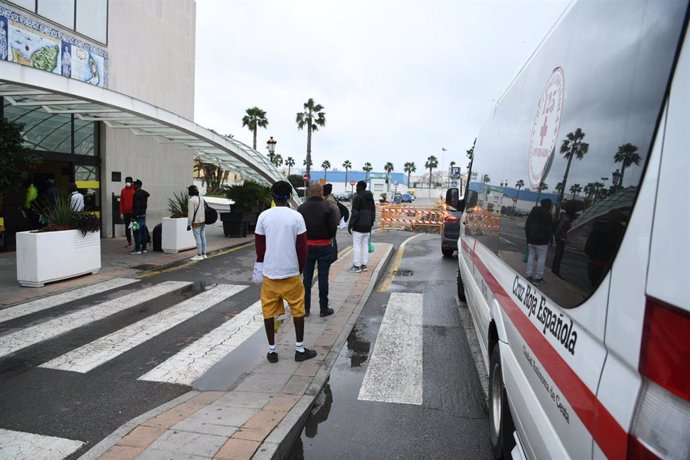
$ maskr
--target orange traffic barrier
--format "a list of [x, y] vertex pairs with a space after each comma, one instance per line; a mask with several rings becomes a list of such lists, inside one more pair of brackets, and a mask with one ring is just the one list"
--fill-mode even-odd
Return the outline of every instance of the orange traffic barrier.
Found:
[[383, 205], [380, 212], [381, 217], [380, 222], [380, 231], [395, 230], [422, 231], [434, 231], [441, 228], [445, 220], [447, 213], [444, 207], [433, 206], [390, 205]]

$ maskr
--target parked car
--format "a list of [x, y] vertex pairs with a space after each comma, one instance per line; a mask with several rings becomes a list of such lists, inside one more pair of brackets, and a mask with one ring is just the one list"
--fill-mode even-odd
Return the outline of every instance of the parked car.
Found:
[[444, 257], [452, 257], [453, 253], [458, 250], [458, 241], [460, 234], [460, 220], [462, 216], [462, 212], [458, 208], [461, 206], [458, 198], [460, 191], [456, 188], [450, 188], [446, 194], [446, 210], [447, 214], [444, 220], [441, 230], [441, 250]]
[[414, 200], [414, 196], [408, 193], [406, 193], [401, 195], [401, 202], [404, 203], [412, 203]]
[[351, 201], [353, 195], [352, 192], [340, 192], [338, 193], [334, 193], [335, 198], [340, 201]]

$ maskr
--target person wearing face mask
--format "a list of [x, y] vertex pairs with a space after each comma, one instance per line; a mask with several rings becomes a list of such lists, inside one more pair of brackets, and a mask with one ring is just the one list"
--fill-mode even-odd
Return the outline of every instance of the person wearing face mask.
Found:
[[132, 215], [133, 199], [135, 191], [132, 178], [128, 176], [125, 180], [125, 187], [121, 189], [120, 198], [120, 213], [124, 221], [126, 230], [125, 230], [127, 242], [125, 247], [128, 248], [132, 246], [132, 233], [131, 229]]

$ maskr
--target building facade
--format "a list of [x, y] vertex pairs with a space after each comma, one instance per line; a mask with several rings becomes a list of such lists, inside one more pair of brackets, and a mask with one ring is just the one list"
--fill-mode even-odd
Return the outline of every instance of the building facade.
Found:
[[[196, 3], [192, 0], [168, 0], [164, 2], [146, 2], [131, 0], [0, 0], [0, 66], [25, 66], [41, 70], [71, 81], [75, 80], [127, 96], [178, 115], [187, 120], [194, 119], [195, 25]], [[141, 179], [150, 195], [148, 213], [150, 222], [157, 223], [167, 214], [167, 201], [173, 192], [185, 189], [192, 181], [194, 151], [161, 141], [156, 136], [138, 135], [131, 129], [116, 129], [111, 123], [80, 115], [77, 111], [63, 110], [57, 102], [25, 101], [15, 95], [1, 94], [1, 116], [24, 125], [23, 136], [25, 146], [42, 157], [42, 163], [31, 172], [31, 178], [41, 194], [50, 178], [63, 193], [73, 181], [86, 196], [87, 208], [101, 214], [104, 237], [123, 233], [124, 226], [113, 227], [113, 195], [119, 195], [126, 176]], [[9, 246], [13, 241], [11, 233], [26, 229], [18, 210], [26, 191], [20, 189], [4, 198], [4, 214]], [[39, 84], [27, 78], [27, 85]]]

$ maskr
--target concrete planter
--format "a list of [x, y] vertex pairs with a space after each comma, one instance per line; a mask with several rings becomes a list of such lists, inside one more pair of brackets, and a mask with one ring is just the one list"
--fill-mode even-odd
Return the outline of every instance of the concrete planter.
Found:
[[162, 238], [161, 247], [164, 253], [177, 253], [181, 251], [196, 248], [196, 242], [191, 230], [187, 231], [187, 218], [166, 218], [162, 219]]
[[53, 232], [20, 232], [16, 234], [17, 274], [17, 279], [20, 285], [27, 287], [42, 287], [47, 283], [91, 273], [96, 274], [101, 269], [101, 255], [100, 232], [88, 232], [84, 237], [80, 230], [65, 230]]

